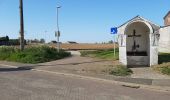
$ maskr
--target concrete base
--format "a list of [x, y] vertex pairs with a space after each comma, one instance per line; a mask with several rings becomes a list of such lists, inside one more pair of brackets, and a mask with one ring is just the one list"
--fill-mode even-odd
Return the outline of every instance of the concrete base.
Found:
[[149, 64], [149, 57], [147, 56], [127, 56], [127, 65], [141, 65], [139, 66], [144, 65], [148, 66]]

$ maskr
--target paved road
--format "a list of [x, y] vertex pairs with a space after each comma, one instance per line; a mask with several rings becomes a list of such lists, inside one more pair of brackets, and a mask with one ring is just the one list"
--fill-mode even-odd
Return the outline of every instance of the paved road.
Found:
[[169, 100], [170, 96], [170, 93], [163, 92], [159, 92], [146, 89], [137, 89], [125, 87], [118, 85], [110, 83], [99, 81], [84, 79], [66, 76], [47, 73], [20, 69], [22, 70], [14, 69], [4, 69], [1, 65], [0, 70], [0, 100]]

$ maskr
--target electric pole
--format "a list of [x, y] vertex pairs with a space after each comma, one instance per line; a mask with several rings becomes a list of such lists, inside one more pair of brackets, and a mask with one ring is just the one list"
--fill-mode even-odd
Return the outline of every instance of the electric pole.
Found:
[[23, 11], [23, 0], [20, 0], [20, 6], [19, 4], [20, 14], [20, 50], [23, 51], [24, 49], [24, 41], [25, 43], [24, 38], [24, 24]]

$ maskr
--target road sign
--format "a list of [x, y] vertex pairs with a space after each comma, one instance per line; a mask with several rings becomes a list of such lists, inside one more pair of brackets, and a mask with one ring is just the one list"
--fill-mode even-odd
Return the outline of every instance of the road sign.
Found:
[[111, 30], [111, 34], [117, 34], [117, 27], [112, 27]]
[[56, 31], [55, 33], [55, 37], [60, 37], [60, 31]]
[[116, 40], [115, 42], [115, 36], [117, 33], [117, 27], [112, 27], [111, 30], [111, 34], [115, 35], [114, 36], [114, 59], [115, 57], [116, 52], [115, 48], [115, 44]]

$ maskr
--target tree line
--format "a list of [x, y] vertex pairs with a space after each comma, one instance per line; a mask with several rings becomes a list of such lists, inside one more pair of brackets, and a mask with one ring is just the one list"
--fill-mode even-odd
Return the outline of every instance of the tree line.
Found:
[[[0, 45], [20, 45], [20, 39], [10, 39], [9, 36], [3, 36], [5, 37], [0, 37]], [[27, 39], [29, 40], [24, 40], [24, 43], [25, 45], [31, 43], [45, 43], [45, 39], [35, 39], [31, 40], [33, 39]]]

